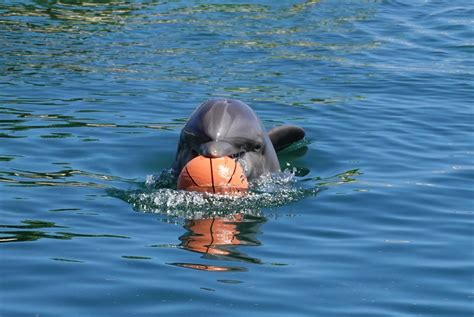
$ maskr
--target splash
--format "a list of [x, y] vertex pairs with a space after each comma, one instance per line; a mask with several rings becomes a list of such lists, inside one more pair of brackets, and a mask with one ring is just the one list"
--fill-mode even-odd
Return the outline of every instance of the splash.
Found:
[[297, 201], [309, 196], [315, 196], [322, 189], [316, 186], [307, 188], [300, 186], [295, 176], [295, 170], [287, 170], [283, 172], [266, 175], [250, 183], [250, 192], [244, 196], [218, 195], [207, 193], [190, 192], [175, 189], [175, 178], [171, 170], [165, 170], [159, 175], [151, 175], [147, 177], [144, 188], [130, 191], [125, 191], [116, 189], [109, 191], [110, 194], [131, 204], [135, 210], [145, 212], [160, 213], [168, 216], [186, 219], [195, 219], [213, 217], [224, 217], [237, 213], [256, 216], [260, 216], [262, 208], [271, 208]]

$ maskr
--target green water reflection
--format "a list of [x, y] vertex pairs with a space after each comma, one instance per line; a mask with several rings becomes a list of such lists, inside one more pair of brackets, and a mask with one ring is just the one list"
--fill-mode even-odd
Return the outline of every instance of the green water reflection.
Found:
[[[57, 225], [53, 222], [47, 222], [39, 220], [23, 220], [21, 225], [12, 225], [0, 224], [0, 243], [13, 242], [29, 242], [41, 239], [47, 239], [70, 240], [74, 238], [109, 238], [130, 239], [126, 236], [106, 234], [81, 234], [69, 232], [58, 231], [50, 230], [57, 228], [68, 228], [66, 227]], [[37, 230], [42, 229], [44, 230]]]

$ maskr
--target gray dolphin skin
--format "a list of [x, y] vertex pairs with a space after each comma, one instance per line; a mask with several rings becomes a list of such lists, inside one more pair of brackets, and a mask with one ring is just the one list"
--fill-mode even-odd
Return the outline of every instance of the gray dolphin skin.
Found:
[[261, 122], [254, 111], [247, 105], [239, 100], [229, 99], [211, 99], [200, 105], [191, 115], [181, 133], [175, 160], [173, 167], [175, 173], [179, 173], [186, 164], [196, 156], [215, 157], [229, 156], [238, 159], [242, 166], [248, 179], [252, 180], [264, 174], [281, 171], [275, 148], [282, 148], [291, 143], [304, 137], [303, 129], [292, 126], [286, 126], [275, 128], [273, 138], [266, 132]]

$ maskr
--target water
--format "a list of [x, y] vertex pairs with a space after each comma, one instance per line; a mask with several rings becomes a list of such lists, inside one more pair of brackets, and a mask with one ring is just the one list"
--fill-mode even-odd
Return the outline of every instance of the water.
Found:
[[[210, 314], [265, 316], [473, 316], [473, 144], [474, 7], [471, 1], [257, 1], [101, 1], [9, 0], [0, 3], [0, 242], [0, 316], [206, 316]], [[148, 180], [171, 166], [179, 133], [188, 115], [197, 105], [211, 97], [234, 97], [251, 105], [269, 128], [284, 123], [297, 124], [307, 131], [307, 143], [280, 156], [282, 166], [296, 174], [281, 178], [276, 191], [255, 192], [247, 203], [218, 200], [216, 205], [169, 189], [147, 187]]]

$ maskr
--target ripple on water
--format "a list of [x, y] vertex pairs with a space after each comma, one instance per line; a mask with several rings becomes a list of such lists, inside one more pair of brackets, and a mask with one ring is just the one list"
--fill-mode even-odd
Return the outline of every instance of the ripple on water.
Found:
[[338, 186], [355, 182], [357, 177], [362, 174], [358, 169], [351, 170], [328, 177], [303, 178], [297, 177], [298, 169], [295, 168], [278, 173], [263, 176], [251, 182], [248, 194], [244, 196], [218, 195], [208, 193], [190, 192], [176, 189], [175, 180], [171, 169], [165, 170], [160, 175], [149, 175], [142, 189], [124, 190], [113, 188], [107, 190], [108, 194], [130, 203], [136, 211], [158, 213], [173, 217], [178, 217], [184, 219], [194, 219], [231, 216], [237, 213], [254, 216], [262, 216], [262, 209], [270, 209], [298, 201], [306, 197], [315, 196], [321, 191], [329, 187]]
[[109, 194], [130, 203], [136, 211], [160, 213], [165, 215], [187, 219], [195, 219], [230, 215], [234, 213], [259, 216], [263, 208], [271, 208], [297, 201], [305, 197], [316, 195], [321, 190], [317, 185], [305, 188], [298, 184], [294, 172], [287, 171], [262, 177], [250, 184], [250, 192], [244, 196], [218, 195], [207, 193], [191, 192], [169, 188], [174, 185], [174, 179], [170, 170], [166, 170], [160, 176], [150, 175], [147, 180], [145, 189], [127, 191], [116, 189], [109, 189]]
[[[244, 4], [200, 1], [26, 0], [2, 0], [0, 4], [0, 215], [2, 296], [1, 316], [68, 315], [173, 315], [346, 316], [472, 316], [472, 148], [473, 0], [443, 1], [262, 1]], [[301, 155], [280, 153], [282, 166], [298, 168], [294, 175], [275, 175], [271, 182], [255, 182], [248, 196], [240, 199], [178, 191], [171, 180], [152, 176], [145, 182], [139, 182], [147, 175], [171, 166], [180, 130], [194, 106], [211, 97], [234, 97], [252, 105], [266, 126], [285, 123], [301, 125], [313, 141]]]

